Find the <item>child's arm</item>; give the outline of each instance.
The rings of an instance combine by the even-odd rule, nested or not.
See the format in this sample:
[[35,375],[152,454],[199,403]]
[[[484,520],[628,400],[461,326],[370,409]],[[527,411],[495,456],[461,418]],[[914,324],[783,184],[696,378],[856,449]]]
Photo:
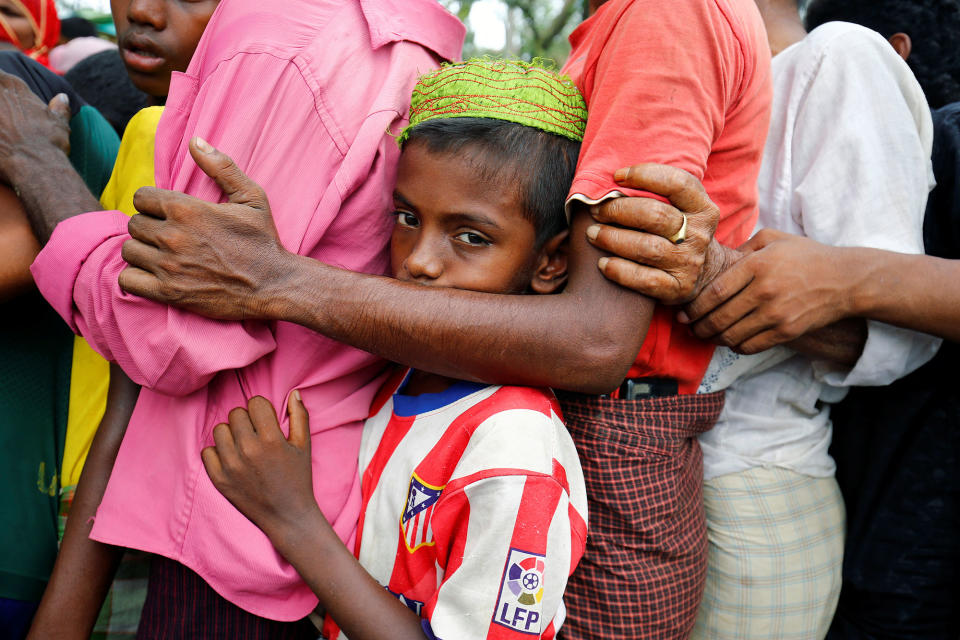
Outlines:
[[202,451],[203,463],[214,485],[237,509],[264,531],[276,548],[296,569],[320,600],[321,605],[351,640],[388,638],[394,640],[426,638],[420,618],[389,593],[368,574],[336,535],[317,505],[312,488],[310,437],[307,412],[295,390],[288,403],[290,436],[284,439],[273,406],[260,396],[250,399],[247,410],[236,408],[229,415],[229,424],[216,425],[213,434],[216,445]]
[[93,541],[89,538],[94,516],[102,498],[138,395],[140,388],[127,377],[117,365],[111,364],[109,389],[105,413],[94,438],[79,481],[53,572],[30,631],[29,638],[85,639],[89,638],[123,552],[121,548]]
[[28,268],[40,250],[40,246],[33,234],[22,206],[15,194],[10,188],[0,185],[0,301],[7,301],[26,291],[36,288]]

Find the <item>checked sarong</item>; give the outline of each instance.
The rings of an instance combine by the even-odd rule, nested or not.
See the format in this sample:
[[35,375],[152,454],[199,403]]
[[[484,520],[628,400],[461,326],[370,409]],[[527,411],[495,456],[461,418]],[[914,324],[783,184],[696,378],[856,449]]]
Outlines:
[[723,394],[681,395],[624,400],[558,392],[565,422],[577,446],[586,481],[589,515],[586,553],[570,579],[564,598],[568,616],[560,632],[563,640],[686,638],[693,627],[702,595],[706,569],[707,545],[702,495],[702,454],[695,436],[712,428],[723,406]]

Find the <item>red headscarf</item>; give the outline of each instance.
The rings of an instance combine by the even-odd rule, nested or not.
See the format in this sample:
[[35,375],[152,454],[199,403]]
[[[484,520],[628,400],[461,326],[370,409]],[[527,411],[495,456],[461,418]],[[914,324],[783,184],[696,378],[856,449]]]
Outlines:
[[60,35],[60,22],[55,5],[54,0],[11,0],[29,20],[34,33],[34,46],[29,49],[24,49],[16,34],[1,14],[0,17],[0,41],[10,42],[19,48],[26,54],[43,65],[49,67],[49,51],[57,45]]

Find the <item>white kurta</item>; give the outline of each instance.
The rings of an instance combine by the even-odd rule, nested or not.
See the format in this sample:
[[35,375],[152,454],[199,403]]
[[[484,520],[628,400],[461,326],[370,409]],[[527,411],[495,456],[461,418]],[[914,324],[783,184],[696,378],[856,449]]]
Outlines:
[[[927,194],[934,184],[931,167],[932,123],[926,100],[910,69],[881,35],[854,24],[826,23],[774,58],[772,66],[774,86],[771,124],[759,180],[759,228],[774,228],[837,246],[865,246],[906,253],[923,253],[922,224]],[[722,347],[716,352],[701,387],[702,393],[727,388],[726,404],[716,427],[701,436],[706,479],[751,468],[777,466],[815,477],[832,477],[835,467],[827,451],[831,436],[828,404],[841,400],[849,386],[885,385],[919,367],[936,353],[939,339],[868,320],[868,338],[863,353],[852,370],[813,360],[782,346],[754,356],[740,356]]]

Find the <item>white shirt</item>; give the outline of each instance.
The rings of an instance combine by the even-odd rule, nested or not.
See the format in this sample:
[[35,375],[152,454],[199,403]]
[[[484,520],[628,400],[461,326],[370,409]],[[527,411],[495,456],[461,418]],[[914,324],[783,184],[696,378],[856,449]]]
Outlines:
[[[865,246],[906,253],[923,253],[922,224],[927,194],[934,184],[931,166],[932,122],[925,96],[905,63],[879,34],[854,24],[836,22],[823,25],[773,59],[772,68],[774,89],[770,129],[759,178],[759,228],[775,228],[836,246]],[[715,428],[701,436],[706,479],[759,466],[778,466],[816,477],[831,477],[836,469],[828,451],[831,435],[828,404],[842,400],[849,386],[885,385],[919,367],[937,352],[939,339],[868,320],[868,336],[864,351],[851,371],[831,363],[814,361],[781,346],[753,356],[740,356],[723,347],[717,350],[701,385],[701,393],[727,388],[725,407]]]

